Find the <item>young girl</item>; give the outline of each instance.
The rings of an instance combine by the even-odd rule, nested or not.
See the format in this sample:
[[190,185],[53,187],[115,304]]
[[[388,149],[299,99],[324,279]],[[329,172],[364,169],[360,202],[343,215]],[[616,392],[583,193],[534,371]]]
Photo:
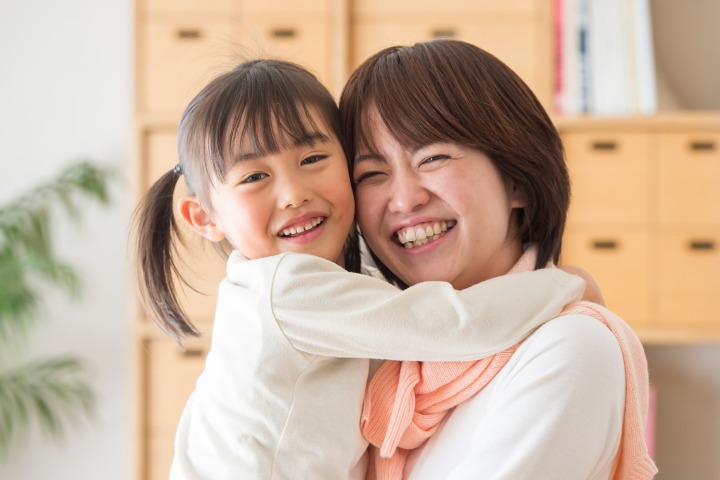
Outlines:
[[[553,268],[499,277],[458,292],[445,282],[422,283],[403,291],[375,278],[357,273],[360,264],[354,222],[354,200],[341,139],[337,106],[329,93],[312,74],[293,64],[277,61],[248,61],[207,85],[186,108],[179,129],[180,164],[153,184],[137,213],[139,274],[143,300],[159,324],[175,339],[198,333],[179,306],[172,281],[174,228],[172,197],[179,175],[184,175],[189,193],[178,200],[178,213],[190,228],[210,241],[228,243],[234,251],[228,259],[227,276],[220,285],[211,346],[205,368],[184,411],[177,429],[172,479],[275,478],[364,479],[367,445],[358,428],[369,368],[369,358],[405,360],[467,360],[487,356],[515,344],[582,294],[583,280]],[[414,232],[417,242],[440,237],[453,225],[438,223]]]

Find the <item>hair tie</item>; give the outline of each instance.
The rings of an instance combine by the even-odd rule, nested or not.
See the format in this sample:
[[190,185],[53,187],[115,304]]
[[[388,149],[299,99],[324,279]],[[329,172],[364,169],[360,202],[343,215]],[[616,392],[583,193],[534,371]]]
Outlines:
[[178,176],[182,174],[182,169],[180,165],[181,164],[177,164],[172,170],[173,173]]

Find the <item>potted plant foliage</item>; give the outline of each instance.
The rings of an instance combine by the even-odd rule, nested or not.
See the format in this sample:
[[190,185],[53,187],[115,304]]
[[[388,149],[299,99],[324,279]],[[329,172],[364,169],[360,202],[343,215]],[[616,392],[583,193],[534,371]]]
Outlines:
[[88,162],[79,162],[68,167],[55,178],[0,207],[0,457],[6,457],[12,446],[23,440],[34,425],[43,431],[56,435],[63,433],[69,422],[89,414],[93,411],[95,400],[82,360],[70,355],[36,359],[27,358],[26,349],[29,335],[42,318],[42,288],[49,286],[59,289],[72,297],[77,297],[80,292],[80,280],[75,269],[57,257],[53,251],[50,221],[56,215],[65,215],[75,219],[79,218],[81,206],[91,200],[107,204],[109,172]]

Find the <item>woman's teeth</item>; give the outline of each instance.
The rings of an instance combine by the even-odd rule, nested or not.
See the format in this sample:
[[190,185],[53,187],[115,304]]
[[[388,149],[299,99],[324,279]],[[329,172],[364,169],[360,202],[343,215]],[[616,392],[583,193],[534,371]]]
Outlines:
[[280,236],[285,237],[305,232],[314,228],[321,224],[324,220],[323,217],[317,217],[308,221],[304,224],[297,224],[290,227],[284,229],[280,232]]
[[403,229],[397,232],[397,236],[399,241],[404,247],[409,249],[426,244],[437,239],[445,233],[448,229],[453,227],[457,223],[453,220],[450,220]]

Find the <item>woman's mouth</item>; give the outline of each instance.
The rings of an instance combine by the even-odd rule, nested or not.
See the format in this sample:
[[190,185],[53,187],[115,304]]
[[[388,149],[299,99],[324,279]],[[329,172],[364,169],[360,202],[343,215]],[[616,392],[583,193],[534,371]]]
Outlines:
[[456,225],[456,220],[450,220],[446,221],[425,223],[406,228],[401,229],[396,232],[396,240],[407,249],[415,248],[437,240]]
[[324,223],[325,219],[324,217],[316,217],[306,221],[295,224],[285,228],[281,232],[280,230],[279,236],[284,237],[292,237],[300,235],[315,229],[319,226]]

